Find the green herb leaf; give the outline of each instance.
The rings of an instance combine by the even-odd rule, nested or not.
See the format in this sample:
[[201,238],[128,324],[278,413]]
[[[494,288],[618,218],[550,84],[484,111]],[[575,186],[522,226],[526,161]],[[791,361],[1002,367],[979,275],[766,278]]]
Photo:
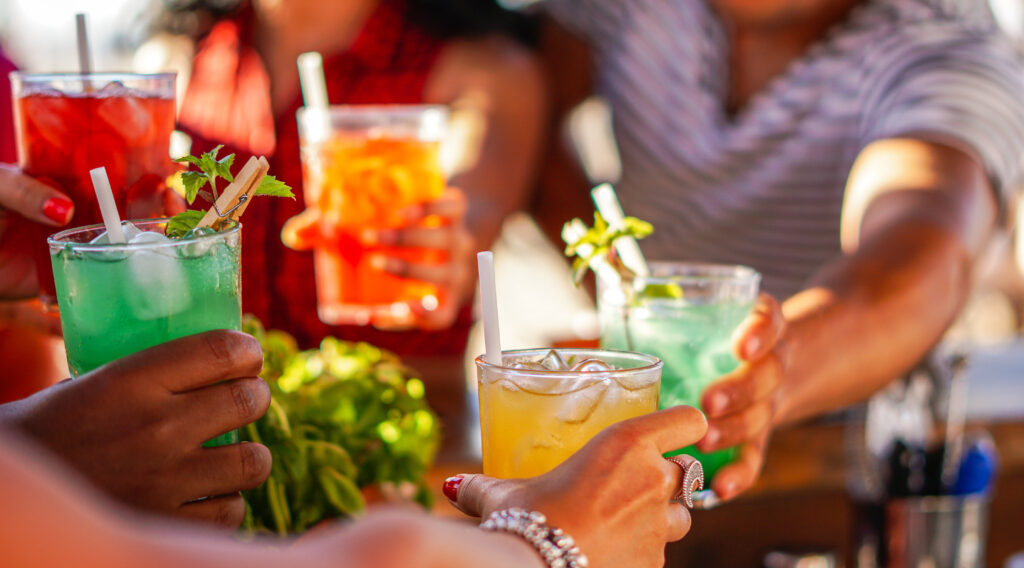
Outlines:
[[639,240],[645,238],[653,233],[653,226],[651,223],[632,217],[626,217],[624,220],[624,228],[622,232]]
[[262,195],[280,197],[288,197],[294,199],[296,198],[290,186],[270,175],[265,175],[262,180],[254,195]]
[[200,159],[190,155],[186,155],[173,160],[174,162],[183,163],[187,163],[192,164],[198,166],[202,165]]
[[205,211],[193,210],[187,210],[169,219],[165,232],[166,236],[170,238],[182,238],[190,231],[196,227],[199,222],[205,215]]
[[194,201],[201,188],[207,184],[209,178],[205,173],[192,171],[185,171],[181,175],[182,182],[185,187],[185,200],[191,205]]
[[392,354],[371,345],[325,338],[318,349],[299,352],[294,339],[281,331],[265,330],[256,319],[246,316],[242,329],[258,338],[266,356],[262,375],[272,391],[271,405],[265,416],[242,431],[243,440],[258,441],[270,449],[275,461],[267,484],[244,493],[250,511],[244,527],[250,531],[284,535],[300,532],[326,518],[357,515],[365,508],[363,489],[377,487],[379,493],[415,499],[426,506],[431,498],[423,480],[439,443],[439,425],[423,398],[423,383]]

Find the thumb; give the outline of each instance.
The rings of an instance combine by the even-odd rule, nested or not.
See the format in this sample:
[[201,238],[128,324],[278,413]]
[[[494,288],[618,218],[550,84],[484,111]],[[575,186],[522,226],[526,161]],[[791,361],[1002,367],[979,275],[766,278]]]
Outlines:
[[733,333],[732,340],[736,357],[741,360],[751,361],[759,358],[772,349],[782,334],[785,326],[785,320],[779,302],[769,294],[761,293],[752,311]]
[[521,485],[520,480],[502,480],[479,474],[463,474],[448,479],[445,483],[445,495],[454,506],[467,515],[475,517],[480,517],[498,509],[500,504],[506,501],[509,495]]

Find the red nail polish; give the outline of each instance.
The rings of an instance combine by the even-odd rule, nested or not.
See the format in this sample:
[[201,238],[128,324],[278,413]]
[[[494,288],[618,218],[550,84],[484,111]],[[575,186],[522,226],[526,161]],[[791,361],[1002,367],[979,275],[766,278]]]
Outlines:
[[69,222],[73,211],[74,205],[72,201],[64,197],[56,196],[47,200],[42,207],[42,211],[45,216],[58,224],[63,225]]
[[458,489],[463,480],[463,475],[457,475],[446,479],[443,485],[443,494],[453,503],[457,502]]

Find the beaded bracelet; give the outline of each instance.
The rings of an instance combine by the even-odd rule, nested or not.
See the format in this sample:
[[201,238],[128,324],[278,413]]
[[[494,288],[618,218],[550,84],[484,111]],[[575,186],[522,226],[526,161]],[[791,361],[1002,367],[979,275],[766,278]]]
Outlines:
[[574,540],[560,529],[548,526],[546,516],[541,513],[517,508],[512,508],[494,512],[480,526],[482,530],[507,532],[522,537],[537,550],[549,568],[585,568],[589,565],[587,558],[575,544]]

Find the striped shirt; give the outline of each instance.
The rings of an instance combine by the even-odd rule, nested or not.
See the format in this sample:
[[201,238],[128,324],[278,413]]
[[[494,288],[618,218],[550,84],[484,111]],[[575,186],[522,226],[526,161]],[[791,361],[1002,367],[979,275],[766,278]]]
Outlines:
[[986,5],[980,0],[873,0],[862,3],[752,99],[738,115],[730,116],[724,108],[728,89],[728,38],[717,18],[702,0],[547,0],[550,14],[590,43],[598,72],[598,92],[610,102],[624,170],[617,188],[626,213],[654,222],[656,232],[642,243],[649,259],[699,260],[750,265],[763,273],[763,288],[783,299],[798,291],[822,265],[841,254],[839,228],[846,181],[855,158],[867,144],[885,138],[910,137],[952,145],[978,158],[1001,197],[1007,198],[1021,180],[1024,145],[1024,72],[1010,43],[999,34]]

